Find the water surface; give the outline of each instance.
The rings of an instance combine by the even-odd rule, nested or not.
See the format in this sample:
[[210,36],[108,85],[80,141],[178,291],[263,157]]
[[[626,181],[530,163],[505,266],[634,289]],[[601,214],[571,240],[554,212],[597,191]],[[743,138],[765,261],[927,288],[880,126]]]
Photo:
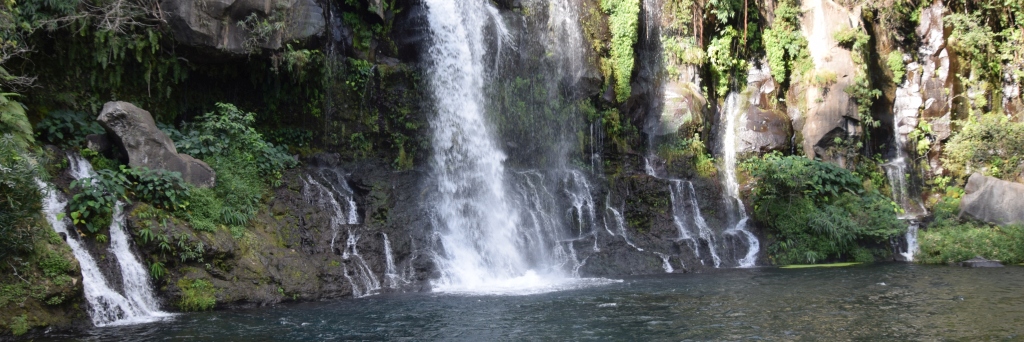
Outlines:
[[880,265],[824,269],[740,269],[701,274],[674,274],[629,278],[621,282],[564,291],[518,296],[475,296],[427,293],[391,294],[358,299],[286,305],[256,309],[183,314],[171,320],[134,326],[97,328],[77,335],[46,336],[60,340],[122,341],[209,340],[225,341],[254,340],[307,341],[336,340],[417,340],[503,341],[512,340],[875,340],[1024,340],[1024,267],[1013,266],[996,269],[973,269],[905,264]]

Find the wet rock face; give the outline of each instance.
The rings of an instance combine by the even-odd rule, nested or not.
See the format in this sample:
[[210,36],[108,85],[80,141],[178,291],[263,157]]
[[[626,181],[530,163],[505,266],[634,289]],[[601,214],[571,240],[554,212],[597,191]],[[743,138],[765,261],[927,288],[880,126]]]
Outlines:
[[1020,224],[1024,222],[1024,184],[1013,182],[1005,181],[975,173],[969,179],[965,189],[965,194],[961,200],[960,207],[961,215],[966,215],[978,220],[1000,225]]
[[[836,81],[824,88],[814,87],[803,89],[803,98],[799,100],[807,105],[807,110],[795,125],[802,130],[804,153],[810,158],[822,155],[825,149],[831,146],[835,137],[851,137],[859,135],[859,117],[856,104],[844,90],[854,83],[855,74],[858,69],[853,60],[852,52],[839,46],[833,36],[838,31],[862,26],[860,19],[860,7],[850,10],[830,0],[810,0],[802,2],[801,31],[808,41],[808,49],[814,63],[815,72],[827,71],[836,73]],[[794,93],[800,93],[802,89],[795,89]]]
[[198,187],[211,187],[215,185],[216,175],[213,169],[204,162],[185,154],[177,153],[174,143],[165,133],[158,129],[152,116],[149,112],[137,107],[128,102],[107,102],[97,119],[105,130],[110,141],[128,157],[128,165],[132,167],[144,167],[154,170],[164,170],[181,173],[182,179]]
[[[212,48],[232,54],[245,54],[254,48],[279,49],[283,43],[295,40],[302,40],[321,34],[325,27],[325,18],[323,9],[315,0],[220,0],[206,1],[184,0],[164,0],[160,3],[175,39],[184,44],[199,47]],[[254,27],[243,22],[252,16],[266,23],[266,27]]]

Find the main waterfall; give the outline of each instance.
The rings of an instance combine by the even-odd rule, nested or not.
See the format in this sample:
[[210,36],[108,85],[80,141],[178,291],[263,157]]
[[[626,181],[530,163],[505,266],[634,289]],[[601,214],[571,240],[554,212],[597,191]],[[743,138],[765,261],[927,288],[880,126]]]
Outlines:
[[436,104],[437,115],[431,122],[433,132],[433,171],[437,181],[438,199],[433,203],[434,221],[443,250],[436,256],[442,275],[435,285],[441,291],[471,291],[503,286],[518,278],[537,277],[535,271],[544,260],[531,261],[528,256],[545,254],[540,246],[519,240],[518,219],[506,196],[503,160],[506,156],[495,144],[484,121],[484,96],[485,68],[483,60],[487,50],[484,35],[488,30],[505,31],[496,9],[482,1],[426,0],[433,41],[429,50],[429,78]]

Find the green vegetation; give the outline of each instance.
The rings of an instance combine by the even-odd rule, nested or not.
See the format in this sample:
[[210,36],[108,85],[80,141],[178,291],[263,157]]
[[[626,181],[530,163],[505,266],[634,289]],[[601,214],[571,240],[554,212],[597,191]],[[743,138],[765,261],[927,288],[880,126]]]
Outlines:
[[980,172],[986,175],[1009,180],[1013,180],[1024,173],[1024,129],[1024,123],[1018,122],[1012,122],[1004,115],[993,113],[977,117],[973,117],[958,123],[963,127],[947,142],[942,158],[943,164],[958,181],[964,181],[973,172]]
[[34,227],[40,218],[42,196],[36,184],[36,180],[40,175],[40,171],[28,152],[18,147],[17,139],[12,134],[5,134],[0,139],[0,195],[0,241],[0,261],[4,261],[17,254],[31,251],[34,232]]
[[807,41],[799,30],[800,26],[799,22],[801,14],[799,7],[793,0],[780,1],[775,11],[775,20],[771,28],[765,30],[762,39],[765,46],[767,61],[773,77],[779,84],[785,84],[791,75],[805,73],[813,67],[807,48]]
[[181,298],[178,304],[179,308],[184,311],[204,311],[213,309],[216,304],[216,295],[217,289],[209,281],[202,279],[196,279],[182,278],[176,284],[181,292]]
[[887,253],[884,248],[865,252],[864,248],[884,245],[890,238],[905,232],[906,227],[896,216],[898,208],[893,202],[873,188],[866,190],[860,177],[838,166],[797,156],[783,156],[776,152],[757,158],[750,158],[742,164],[742,168],[758,181],[753,191],[754,218],[766,225],[766,232],[771,242],[768,247],[769,257],[776,264],[811,263],[854,259],[858,261],[870,261],[872,253],[880,254]]
[[886,59],[886,65],[893,74],[893,81],[898,84],[902,82],[906,72],[905,66],[903,62],[903,54],[897,50],[892,50],[888,55]]
[[620,102],[625,102],[631,94],[631,88],[630,83],[635,62],[633,47],[637,43],[640,12],[641,8],[639,0],[601,0],[601,9],[609,15],[609,26],[611,34],[610,65],[610,73],[605,73],[614,79],[616,99]]
[[697,176],[706,178],[713,177],[717,174],[717,170],[714,159],[707,150],[704,143],[699,134],[695,133],[689,138],[679,138],[674,134],[666,141],[659,144],[656,152],[659,158],[664,161],[671,174],[680,174],[688,177]]
[[994,226],[982,223],[962,220],[958,218],[959,198],[946,197],[932,208],[933,214],[933,221],[928,225],[926,230],[919,232],[918,238],[920,249],[918,261],[924,263],[942,264],[958,262],[981,256],[988,259],[999,260],[1005,263],[1018,263],[1024,261],[1024,226]]
[[53,144],[69,146],[80,146],[84,141],[86,135],[93,134],[103,134],[105,131],[95,119],[95,117],[84,112],[64,110],[58,110],[49,113],[44,119],[37,124],[36,129],[41,138]]
[[[27,150],[34,141],[31,126],[26,115],[24,105],[19,102],[12,99],[18,94],[8,93],[0,93],[0,134],[4,135],[6,140],[8,135],[10,142],[13,146],[9,147],[23,150]],[[0,68],[0,75],[6,72]]]
[[171,129],[167,130],[180,152],[186,153],[206,161],[217,173],[217,183],[213,189],[193,189],[188,194],[191,200],[188,204],[189,210],[182,214],[198,230],[212,231],[217,225],[232,226],[245,226],[254,216],[264,193],[268,192],[270,187],[279,185],[282,171],[297,166],[298,162],[283,147],[274,145],[264,140],[262,135],[250,126],[255,122],[255,115],[240,110],[230,104],[217,103],[218,110],[201,116],[195,125],[187,126],[184,133]]

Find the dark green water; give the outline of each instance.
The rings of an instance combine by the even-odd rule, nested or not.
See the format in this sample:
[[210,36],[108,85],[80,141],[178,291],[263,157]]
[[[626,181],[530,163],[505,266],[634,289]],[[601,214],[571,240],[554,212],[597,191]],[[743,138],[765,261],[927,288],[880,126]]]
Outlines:
[[77,335],[48,336],[44,339],[115,341],[213,340],[220,341],[425,340],[489,341],[522,340],[848,340],[888,341],[921,340],[1024,340],[1024,267],[1013,266],[996,269],[968,269],[952,267],[888,264],[845,268],[781,270],[773,268],[723,271],[705,274],[667,275],[631,278],[609,285],[526,296],[462,296],[425,293],[385,295],[359,299],[277,306],[257,309],[179,315],[170,321],[133,326],[99,328]]

